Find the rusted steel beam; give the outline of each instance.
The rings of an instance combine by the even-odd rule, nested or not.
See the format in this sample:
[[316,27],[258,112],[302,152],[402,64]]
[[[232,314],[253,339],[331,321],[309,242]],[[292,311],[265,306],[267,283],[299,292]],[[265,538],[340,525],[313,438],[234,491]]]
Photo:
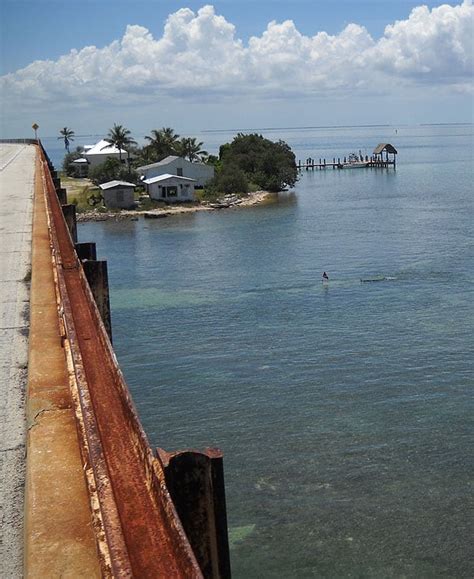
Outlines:
[[64,328],[64,341],[70,373],[70,383],[75,406],[78,430],[81,440],[85,475],[88,483],[97,542],[104,575],[116,577],[135,577],[198,578],[202,574],[166,486],[165,476],[160,462],[154,457],[135,410],[80,262],[75,251],[47,166],[44,161],[44,180],[57,282],[58,304]]
[[157,455],[163,465],[167,487],[204,576],[210,579],[226,579],[231,577],[223,467],[223,453],[218,449],[208,449],[201,451],[188,450],[169,453],[158,447]]

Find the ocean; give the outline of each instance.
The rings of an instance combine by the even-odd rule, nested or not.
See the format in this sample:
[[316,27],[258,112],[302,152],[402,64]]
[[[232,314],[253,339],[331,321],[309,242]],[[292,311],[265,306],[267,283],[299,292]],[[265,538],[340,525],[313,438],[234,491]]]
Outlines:
[[[405,127],[303,128],[259,131],[269,138],[286,140],[299,159],[343,157],[354,151],[369,155],[379,142],[391,142],[398,150],[397,169],[303,171],[296,186],[263,206],[177,216],[155,221],[79,223],[80,241],[97,241],[99,257],[108,260],[115,350],[151,444],[168,450],[213,447],[223,449],[233,577],[240,578],[366,577],[472,577],[473,495],[473,298],[474,264],[473,237],[473,124]],[[234,132],[197,135],[211,153],[233,138]],[[361,283],[360,279],[380,275],[385,281]],[[329,273],[329,283],[321,283],[322,271]]]

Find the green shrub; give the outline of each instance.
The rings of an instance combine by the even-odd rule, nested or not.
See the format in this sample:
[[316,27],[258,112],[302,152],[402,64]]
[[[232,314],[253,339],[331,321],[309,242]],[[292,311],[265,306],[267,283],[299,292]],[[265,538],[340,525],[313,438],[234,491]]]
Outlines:
[[295,156],[288,145],[283,141],[273,142],[257,134],[246,135],[239,133],[232,142],[220,147],[220,157],[222,164],[222,174],[227,167],[232,166],[243,171],[247,179],[262,189],[277,192],[288,186],[293,186],[296,182],[298,177]]
[[114,180],[121,180],[136,183],[140,183],[138,175],[134,169],[128,170],[128,168],[117,159],[113,158],[107,158],[105,162],[89,170],[89,178],[97,185]]
[[243,194],[248,193],[248,181],[244,171],[233,165],[224,165],[217,177],[217,188],[221,193],[228,194],[236,193]]
[[72,162],[82,157],[82,154],[79,148],[74,151],[66,154],[63,160],[62,167],[67,176],[74,177],[78,177],[80,176],[79,172],[79,168]]

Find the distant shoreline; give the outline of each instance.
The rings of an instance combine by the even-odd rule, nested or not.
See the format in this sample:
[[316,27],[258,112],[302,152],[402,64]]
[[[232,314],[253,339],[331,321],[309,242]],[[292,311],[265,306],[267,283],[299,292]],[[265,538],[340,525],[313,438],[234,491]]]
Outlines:
[[268,127],[252,128],[239,128],[217,129],[207,129],[199,131],[201,134],[210,133],[248,132],[263,131],[291,131],[325,129],[346,129],[369,128],[413,128],[418,126],[422,127],[437,126],[463,126],[472,125],[473,123],[469,121],[464,122],[451,122],[429,123],[401,124],[373,124],[351,125],[327,125],[305,126]]

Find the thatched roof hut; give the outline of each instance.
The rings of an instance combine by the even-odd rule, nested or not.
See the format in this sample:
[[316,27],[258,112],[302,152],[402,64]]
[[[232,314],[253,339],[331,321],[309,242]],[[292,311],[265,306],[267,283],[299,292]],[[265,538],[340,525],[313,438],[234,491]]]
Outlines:
[[[373,158],[376,164],[380,164],[380,166],[386,166],[383,164],[393,164],[394,168],[396,165],[396,160],[397,150],[389,143],[380,143],[375,147],[373,154]],[[390,161],[389,154],[394,155]],[[385,151],[385,159],[383,154]]]
[[376,146],[373,153],[376,155],[382,154],[384,151],[388,153],[391,153],[395,155],[397,154],[397,150],[389,143],[381,143]]

